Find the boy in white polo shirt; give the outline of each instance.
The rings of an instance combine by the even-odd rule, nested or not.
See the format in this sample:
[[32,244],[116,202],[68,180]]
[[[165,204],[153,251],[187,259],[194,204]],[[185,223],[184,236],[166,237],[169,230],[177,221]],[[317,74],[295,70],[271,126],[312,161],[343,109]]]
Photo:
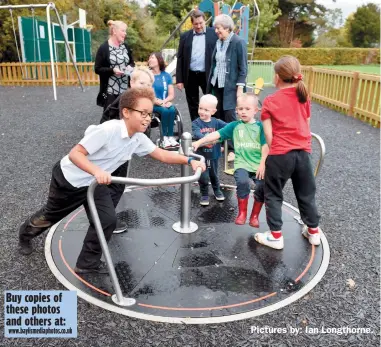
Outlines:
[[205,164],[174,152],[166,151],[156,147],[143,133],[151,122],[153,106],[155,96],[152,89],[144,88],[130,89],[123,94],[120,101],[121,120],[112,120],[96,126],[92,125],[86,130],[84,138],[61,161],[57,162],[53,168],[52,176],[47,203],[43,207],[24,222],[19,231],[19,245],[20,253],[27,255],[33,252],[31,240],[56,223],[83,204],[85,208],[90,223],[75,269],[76,273],[107,273],[107,268],[101,260],[102,251],[87,203],[87,188],[95,178],[99,184],[94,191],[94,199],[106,240],[109,241],[116,224],[116,216],[115,209],[121,196],[120,191],[117,184],[110,184],[112,175],[115,175],[115,171],[134,154],[141,156],[149,155],[153,158],[168,164],[190,164],[195,171],[199,166],[205,171]]

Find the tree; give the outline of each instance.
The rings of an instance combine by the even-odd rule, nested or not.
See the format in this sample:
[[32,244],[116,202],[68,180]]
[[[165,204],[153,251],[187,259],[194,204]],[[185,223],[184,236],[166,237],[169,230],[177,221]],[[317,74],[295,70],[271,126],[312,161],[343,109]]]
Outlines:
[[176,27],[185,16],[194,6],[192,6],[193,1],[189,0],[152,0],[152,5],[148,6],[154,16],[156,24],[160,34],[164,36],[168,36]]
[[303,47],[308,47],[312,45],[314,37],[313,34],[317,27],[322,24],[326,8],[322,5],[318,4],[316,0],[282,0],[278,2],[282,15],[278,18],[276,27],[267,35],[273,38],[269,42],[275,43],[282,47],[290,47],[291,43],[296,39],[299,39],[302,43]]
[[140,61],[148,61],[148,55],[157,50],[160,43],[157,36],[156,31],[156,25],[154,19],[150,17],[150,15],[147,9],[142,9],[137,6],[133,7],[133,11],[136,17],[131,25],[128,30],[128,35],[127,40],[133,51],[133,55],[135,60]]
[[[277,18],[281,15],[281,11],[278,7],[278,0],[269,0],[265,1],[259,1],[258,6],[260,11],[260,15],[257,36],[257,42],[262,43],[264,38],[271,30],[273,28]],[[256,21],[255,16],[250,22],[249,27],[250,25],[251,40],[255,37],[253,37],[255,31]]]
[[353,47],[348,37],[348,30],[347,26],[343,26],[343,18],[341,9],[330,9],[325,12],[324,20],[320,26],[316,30],[318,36],[314,43],[314,47]]
[[359,7],[353,16],[353,19],[349,21],[349,36],[353,46],[358,47],[373,47],[377,46],[380,42],[380,7],[374,3],[370,3]]
[[155,17],[160,12],[163,14],[169,15],[170,14],[177,18],[179,22],[182,18],[182,11],[185,9],[188,13],[192,7],[193,0],[151,0],[152,4],[150,7],[149,7]]
[[319,35],[319,36],[314,44],[314,47],[353,47],[351,43],[348,38],[348,32],[347,30],[344,26],[340,28],[332,28],[329,30]]

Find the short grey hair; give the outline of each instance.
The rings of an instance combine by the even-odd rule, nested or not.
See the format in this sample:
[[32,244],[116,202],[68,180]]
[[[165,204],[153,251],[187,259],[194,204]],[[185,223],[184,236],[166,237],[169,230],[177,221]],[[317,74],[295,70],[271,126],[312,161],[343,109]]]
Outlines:
[[215,28],[217,25],[221,25],[224,29],[230,29],[230,31],[233,31],[234,27],[234,23],[232,19],[229,15],[223,14],[216,16],[214,20],[213,25]]

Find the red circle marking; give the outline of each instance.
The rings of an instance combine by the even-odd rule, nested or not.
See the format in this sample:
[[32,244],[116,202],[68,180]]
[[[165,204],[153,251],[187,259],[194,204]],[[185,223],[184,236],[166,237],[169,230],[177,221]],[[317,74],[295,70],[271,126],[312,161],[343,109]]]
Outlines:
[[[182,308],[150,305],[148,304],[137,303],[138,306],[149,308],[166,310],[179,311],[194,311],[217,310],[225,309],[247,305],[253,303],[264,300],[276,295],[277,291],[264,296],[245,302],[222,306],[199,308]],[[110,293],[103,291],[86,281],[81,277],[77,275],[67,262],[64,256],[62,249],[62,240],[59,240],[59,252],[63,262],[70,272],[79,280],[87,286],[92,289],[106,296],[112,296]],[[312,244],[312,249],[310,259],[306,267],[303,271],[295,280],[295,282],[299,282],[303,276],[307,273],[313,262],[315,255],[315,248]],[[70,223],[85,209],[82,209],[73,215],[65,225],[63,229],[64,231]],[[152,187],[142,187],[140,188],[133,189],[135,190],[140,190]],[[232,188],[227,190],[233,190]]]

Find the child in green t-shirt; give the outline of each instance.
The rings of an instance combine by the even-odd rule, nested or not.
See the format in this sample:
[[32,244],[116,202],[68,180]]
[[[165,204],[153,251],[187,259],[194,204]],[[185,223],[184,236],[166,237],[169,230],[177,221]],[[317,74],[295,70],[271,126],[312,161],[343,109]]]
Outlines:
[[264,186],[265,163],[269,150],[268,146],[266,143],[262,123],[254,118],[258,108],[258,98],[253,94],[244,94],[237,99],[237,106],[236,110],[240,120],[232,122],[227,125],[223,128],[215,132],[209,134],[192,144],[196,151],[202,144],[215,141],[219,139],[222,141],[227,140],[233,140],[235,151],[234,170],[235,168],[234,177],[236,181],[239,212],[235,222],[236,224],[241,225],[245,224],[247,216],[247,208],[250,191],[250,179],[252,179],[256,185],[254,195],[254,203],[250,218],[249,224],[254,227],[258,228],[259,224],[258,217],[264,202]]

